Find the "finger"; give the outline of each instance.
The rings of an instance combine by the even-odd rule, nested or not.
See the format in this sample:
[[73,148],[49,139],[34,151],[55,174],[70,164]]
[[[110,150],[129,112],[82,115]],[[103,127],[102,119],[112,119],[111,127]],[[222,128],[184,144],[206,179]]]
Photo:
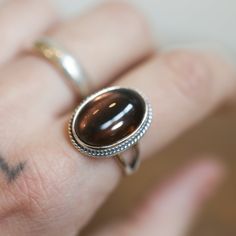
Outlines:
[[[148,62],[126,75],[115,83],[114,85],[133,88],[143,92],[151,103],[153,108],[153,119],[152,126],[139,144],[140,148],[140,158],[143,160],[161,148],[189,128],[201,120],[222,103],[232,94],[235,89],[234,71],[229,63],[220,57],[210,53],[184,52],[171,52],[173,53],[163,55]],[[65,132],[71,113],[60,120],[52,129],[52,136],[48,139],[57,140],[61,145],[58,151],[66,153],[70,157],[79,159],[78,161],[85,170],[92,169],[94,174],[86,171],[82,173],[90,179],[90,185],[87,189],[88,195],[84,201],[84,206],[80,209],[84,214],[84,219],[86,219],[85,214],[89,219],[94,211],[106,198],[114,188],[121,176],[121,172],[116,162],[109,159],[103,160],[93,160],[86,158],[76,150],[74,149],[69,141],[65,142],[66,136],[69,136]],[[89,202],[93,202],[95,194],[96,196],[96,204],[90,205]],[[97,191],[102,191],[103,194],[97,195]]]
[[[102,5],[82,16],[74,19],[62,25],[51,33],[51,37],[78,58],[82,65],[84,66],[90,80],[91,89],[95,89],[103,85],[149,54],[152,49],[150,37],[147,32],[147,26],[145,22],[135,10],[123,3],[114,3],[116,2]],[[8,87],[20,87],[19,93],[26,91],[27,95],[31,97],[31,102],[37,103],[41,107],[45,114],[53,115],[62,113],[65,109],[70,109],[71,107],[78,98],[78,94],[73,93],[73,89],[68,85],[62,75],[47,61],[38,57],[32,56],[26,56],[17,61],[2,72],[1,77],[7,78],[1,86],[3,91]],[[16,74],[22,75],[16,80],[15,78]],[[27,88],[23,88],[23,84],[27,84]],[[43,93],[43,97],[37,95]]]
[[41,1],[33,0],[10,0],[0,7],[0,24],[1,46],[0,53],[1,55],[0,60],[0,64],[1,64],[9,60],[16,54],[21,50],[22,50],[26,47],[40,35],[44,31],[48,29],[52,24],[56,22],[57,16],[49,1],[45,0]]
[[235,70],[229,61],[216,53],[191,51],[186,51],[176,50],[162,55],[153,59],[138,69],[121,78],[115,85],[135,88],[143,92],[148,98],[153,107],[153,125],[147,135],[141,143],[141,151],[144,158],[156,151],[168,143],[187,129],[200,121],[220,106],[229,101],[235,93],[236,89],[236,75]]
[[205,161],[207,160],[192,164],[178,174],[175,178],[171,178],[168,182],[163,183],[162,187],[158,186],[153,192],[142,204],[139,208],[132,213],[130,217],[117,223],[113,222],[110,226],[106,226],[93,235],[95,236],[122,235],[137,236],[146,235],[153,236],[157,235],[162,236],[173,236],[186,235],[193,221],[203,204],[215,191],[222,179],[224,173],[221,165],[214,161]]

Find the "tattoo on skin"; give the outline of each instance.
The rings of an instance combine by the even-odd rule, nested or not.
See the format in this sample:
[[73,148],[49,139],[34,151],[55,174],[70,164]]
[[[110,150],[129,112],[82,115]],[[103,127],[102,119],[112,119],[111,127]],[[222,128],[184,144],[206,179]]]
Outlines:
[[1,156],[0,159],[0,170],[4,173],[7,178],[8,182],[9,183],[13,182],[20,174],[24,169],[25,167],[26,162],[25,164],[25,162],[21,162],[15,166],[13,167],[9,166],[9,165]]

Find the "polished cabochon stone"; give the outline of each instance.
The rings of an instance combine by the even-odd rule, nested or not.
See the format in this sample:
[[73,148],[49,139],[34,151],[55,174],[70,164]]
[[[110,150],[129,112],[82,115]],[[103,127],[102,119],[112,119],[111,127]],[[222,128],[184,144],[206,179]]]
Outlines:
[[78,114],[75,121],[75,132],[78,138],[84,143],[90,146],[97,147],[109,146],[114,144],[127,137],[137,130],[144,118],[146,109],[145,102],[141,95],[135,91],[130,89],[122,88],[118,88],[113,90],[107,91],[96,96],[90,101],[84,105]]

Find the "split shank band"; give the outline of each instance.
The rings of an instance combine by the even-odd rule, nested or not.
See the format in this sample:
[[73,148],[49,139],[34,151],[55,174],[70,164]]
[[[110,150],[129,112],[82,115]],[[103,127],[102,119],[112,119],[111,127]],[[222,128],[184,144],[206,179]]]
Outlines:
[[71,142],[75,148],[86,156],[97,158],[112,158],[116,159],[126,175],[129,175],[136,171],[140,163],[138,142],[144,135],[151,124],[152,116],[152,112],[151,107],[147,100],[137,91],[129,88],[115,87],[108,87],[94,93],[90,94],[91,87],[90,82],[80,63],[68,52],[62,47],[51,39],[47,38],[43,38],[36,41],[34,45],[34,51],[40,56],[46,59],[60,71],[68,81],[72,87],[77,91],[79,96],[84,99],[78,106],[73,113],[68,126],[68,131]]

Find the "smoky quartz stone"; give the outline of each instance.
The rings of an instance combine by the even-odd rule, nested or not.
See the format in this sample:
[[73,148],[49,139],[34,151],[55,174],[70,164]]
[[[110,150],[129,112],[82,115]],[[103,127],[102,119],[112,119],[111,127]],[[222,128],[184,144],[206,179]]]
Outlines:
[[137,92],[133,90],[124,88],[117,88],[117,89],[106,91],[99,94],[89,101],[82,107],[77,116],[74,123],[74,130],[77,136],[81,141],[87,145],[94,147],[98,147],[109,146],[115,144],[120,141],[124,139],[135,132],[139,127],[144,119],[146,108],[145,102],[141,95]]

